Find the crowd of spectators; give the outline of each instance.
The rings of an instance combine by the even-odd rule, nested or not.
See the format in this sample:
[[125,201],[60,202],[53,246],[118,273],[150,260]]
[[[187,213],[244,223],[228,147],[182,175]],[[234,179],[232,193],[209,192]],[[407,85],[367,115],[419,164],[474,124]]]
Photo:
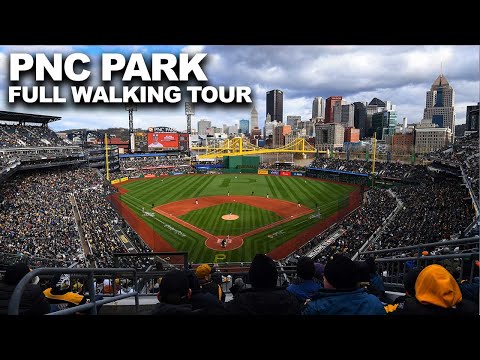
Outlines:
[[304,171],[306,167],[300,166],[298,166],[287,163],[264,162],[263,162],[259,164],[259,169],[269,169],[273,170],[290,171]]
[[120,158],[120,171],[118,172],[112,173],[112,179],[118,179],[124,177],[137,178],[148,174],[152,174],[156,176],[167,175],[174,173],[182,173],[187,174],[194,173],[195,169],[191,166],[190,159],[186,157],[174,156],[159,156],[157,157],[144,157]]
[[21,147],[58,146],[64,146],[68,144],[64,140],[60,138],[51,130],[47,127],[39,126],[8,125],[4,124],[0,124],[0,148]]
[[474,196],[478,203],[479,197],[479,137],[479,133],[478,132],[462,137],[456,140],[455,144],[447,146],[448,147],[432,153],[425,156],[426,159],[431,160],[435,160],[459,166],[463,169],[465,181],[470,185]]
[[333,253],[341,253],[347,256],[353,256],[359,249],[364,244],[396,207],[397,203],[389,191],[381,189],[373,189],[365,193],[364,200],[361,207],[350,214],[338,223],[328,229],[311,240],[288,257],[285,262],[286,265],[296,264],[297,259],[301,256],[307,254],[337,233],[341,233],[332,243],[315,256],[315,258],[324,261]]
[[474,212],[466,190],[456,179],[436,177],[434,182],[427,182],[412,186],[399,187],[393,190],[403,203],[403,207],[400,211],[385,228],[381,236],[375,243],[371,245],[370,250],[385,249],[427,243],[437,242],[442,240],[459,238],[461,234],[474,219]]
[[19,254],[38,257],[76,261],[82,261],[83,252],[79,240],[71,204],[68,200],[67,195],[74,190],[82,187],[85,182],[85,171],[71,170],[64,171],[39,171],[32,173],[22,173],[6,181],[0,189],[0,252]]
[[84,253],[80,241],[72,205],[69,196],[74,194],[80,215],[80,224],[93,253],[93,257],[98,267],[110,267],[114,266],[112,256],[113,252],[127,252],[113,227],[118,224],[130,238],[137,251],[148,252],[149,248],[128,225],[117,214],[106,199],[106,195],[110,193],[110,187],[105,187],[103,178],[96,170],[85,168],[83,169],[43,170],[32,172],[24,172],[2,184],[0,192],[0,252],[15,254],[21,256],[79,262],[81,266],[86,264]]
[[[309,165],[312,167],[343,171],[366,174],[371,174],[372,162],[368,161],[353,159],[355,160],[348,160],[328,158],[317,158]],[[410,178],[410,173],[416,166],[405,164],[398,162],[381,162],[377,161],[375,164],[375,172],[377,176],[382,176],[394,178]]]

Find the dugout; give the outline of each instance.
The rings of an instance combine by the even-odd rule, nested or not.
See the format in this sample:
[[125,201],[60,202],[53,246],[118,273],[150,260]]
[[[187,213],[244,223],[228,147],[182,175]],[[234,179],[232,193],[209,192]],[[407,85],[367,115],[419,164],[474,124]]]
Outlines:
[[256,174],[259,167],[260,160],[260,156],[224,156],[223,159],[224,173],[254,173]]

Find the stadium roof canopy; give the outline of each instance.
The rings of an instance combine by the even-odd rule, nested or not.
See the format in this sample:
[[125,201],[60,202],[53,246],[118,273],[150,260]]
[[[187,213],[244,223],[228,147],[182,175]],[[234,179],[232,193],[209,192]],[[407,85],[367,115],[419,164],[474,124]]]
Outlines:
[[61,119],[61,117],[55,116],[34,114],[20,113],[5,111],[0,111],[0,122],[5,121],[23,123],[37,123],[46,124],[50,122],[57,121]]

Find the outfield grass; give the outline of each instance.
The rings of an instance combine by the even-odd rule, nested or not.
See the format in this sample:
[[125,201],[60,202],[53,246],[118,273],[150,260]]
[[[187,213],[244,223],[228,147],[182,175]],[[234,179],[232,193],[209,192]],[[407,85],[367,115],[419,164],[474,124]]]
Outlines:
[[[202,229],[213,235],[239,235],[282,219],[282,218],[273,212],[244,204],[238,203],[225,203],[218,205],[191,211],[187,214],[179,217],[193,225]],[[229,221],[223,220],[221,216],[231,213],[239,216],[238,220]]]
[[[215,195],[248,195],[267,196],[301,204],[312,209],[319,208],[322,219],[331,215],[348,204],[349,193],[354,190],[352,186],[319,181],[301,177],[288,177],[245,174],[225,174],[223,175],[187,175],[141,180],[121,185],[129,192],[121,196],[121,200],[145,221],[146,225],[158,233],[178,251],[189,251],[189,259],[195,262],[212,262],[216,253],[226,253],[226,261],[250,261],[256,253],[267,253],[316,223],[320,220],[307,215],[250,237],[244,240],[244,245],[239,249],[225,252],[208,249],[204,244],[204,237],[156,213],[152,217],[143,215],[143,210],[151,212],[152,207],[178,200]],[[272,234],[283,230],[282,236],[267,237]],[[186,236],[178,236],[171,228],[181,232]],[[207,224],[200,226],[207,231]],[[210,208],[196,210],[195,212],[202,211]],[[257,208],[251,210],[266,211]]]

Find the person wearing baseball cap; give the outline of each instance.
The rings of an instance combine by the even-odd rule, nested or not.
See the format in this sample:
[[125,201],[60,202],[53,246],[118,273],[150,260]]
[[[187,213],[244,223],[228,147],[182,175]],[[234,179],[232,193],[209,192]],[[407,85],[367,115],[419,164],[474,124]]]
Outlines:
[[202,264],[197,267],[195,271],[196,275],[199,280],[200,288],[202,292],[206,292],[210,293],[216,297],[223,302],[225,301],[225,295],[218,284],[213,281],[211,277],[212,269],[208,264]]

